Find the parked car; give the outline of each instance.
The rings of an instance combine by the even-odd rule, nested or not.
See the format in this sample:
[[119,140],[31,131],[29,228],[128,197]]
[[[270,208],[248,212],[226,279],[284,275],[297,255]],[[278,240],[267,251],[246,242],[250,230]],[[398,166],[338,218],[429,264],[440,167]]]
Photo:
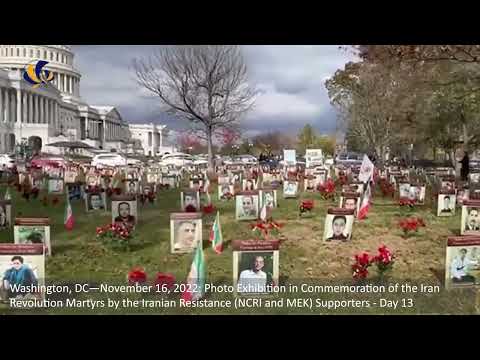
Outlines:
[[105,166],[111,167],[118,166],[126,166],[127,164],[127,159],[121,155],[116,153],[107,153],[103,154],[98,154],[94,156],[91,162],[91,165],[97,167],[97,168],[101,168]]
[[169,154],[162,157],[161,164],[165,166],[172,165],[176,167],[180,167],[189,166],[193,165],[194,161],[192,156],[188,154],[182,153],[176,153],[172,154]]
[[46,167],[63,167],[66,165],[66,161],[63,157],[57,156],[49,156],[42,155],[38,156],[34,156],[30,162],[30,167],[34,168],[38,168],[38,169]]
[[16,166],[16,162],[10,155],[6,154],[1,154],[0,157],[0,168],[1,170],[10,169],[14,168]]

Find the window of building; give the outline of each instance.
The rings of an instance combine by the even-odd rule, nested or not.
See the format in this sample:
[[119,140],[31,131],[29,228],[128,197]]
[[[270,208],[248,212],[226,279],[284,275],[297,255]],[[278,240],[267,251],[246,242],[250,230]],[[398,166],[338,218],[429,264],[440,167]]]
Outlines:
[[23,57],[26,57],[26,48],[24,48],[23,51]]
[[53,54],[54,53],[50,52],[50,60],[53,60]]
[[56,60],[58,63],[59,59],[59,54],[57,51],[56,56]]
[[48,51],[44,50],[44,58],[46,61],[47,57],[47,52]]
[[40,51],[41,50],[37,49],[37,58],[40,58]]
[[14,55],[14,49],[12,48],[10,48],[10,56],[13,57]]
[[34,55],[33,54],[33,49],[30,49],[30,56],[32,59]]
[[19,48],[15,49],[17,50],[16,53],[18,58],[20,55],[20,49]]

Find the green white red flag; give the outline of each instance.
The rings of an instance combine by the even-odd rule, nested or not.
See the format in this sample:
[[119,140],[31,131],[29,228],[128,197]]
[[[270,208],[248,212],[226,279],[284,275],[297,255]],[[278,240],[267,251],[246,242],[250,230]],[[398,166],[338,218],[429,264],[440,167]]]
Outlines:
[[71,207],[70,202],[68,198],[68,192],[67,194],[67,198],[65,212],[64,221],[64,225],[67,230],[72,230],[74,226],[74,221],[73,212]]
[[190,271],[187,278],[185,291],[182,294],[180,298],[187,302],[199,300],[204,295],[205,291],[205,263],[203,251],[201,241],[197,246],[195,252],[193,261],[191,267]]
[[220,220],[219,213],[217,210],[217,214],[214,223],[210,232],[210,240],[212,243],[212,248],[217,254],[221,254],[223,250],[223,238],[222,234]]

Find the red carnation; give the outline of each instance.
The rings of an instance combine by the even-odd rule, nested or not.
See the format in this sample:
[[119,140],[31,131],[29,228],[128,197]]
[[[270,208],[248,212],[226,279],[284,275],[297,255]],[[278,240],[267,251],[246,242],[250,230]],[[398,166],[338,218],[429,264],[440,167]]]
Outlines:
[[166,287],[169,291],[170,290],[175,286],[175,278],[173,274],[168,273],[164,273],[158,272],[155,277],[155,279],[154,284],[157,289],[162,289],[162,287]]
[[131,284],[139,283],[141,284],[146,282],[147,278],[147,276],[143,268],[138,267],[133,269],[128,273],[128,283]]
[[190,204],[186,206],[185,211],[188,212],[196,212],[196,207]]
[[214,206],[212,205],[214,204],[210,204],[205,206],[202,208],[203,213],[206,214],[210,214],[214,212],[216,210]]

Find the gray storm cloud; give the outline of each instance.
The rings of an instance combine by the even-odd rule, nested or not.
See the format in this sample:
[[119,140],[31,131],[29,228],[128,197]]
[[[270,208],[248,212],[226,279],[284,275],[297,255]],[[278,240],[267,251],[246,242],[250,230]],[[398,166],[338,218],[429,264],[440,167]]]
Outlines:
[[[298,46],[288,46],[284,45],[270,46],[243,46],[243,52],[248,66],[250,79],[261,91],[254,109],[242,122],[242,128],[255,133],[273,130],[296,131],[308,122],[321,132],[328,133],[335,131],[336,114],[330,104],[324,84],[325,79],[331,76],[339,68],[343,68],[345,63],[352,60],[352,56],[334,45]],[[149,56],[159,46],[79,45],[73,47],[75,54],[75,67],[82,73],[81,86],[81,96],[91,104],[116,106],[126,121],[133,123],[142,123],[146,122],[163,123],[172,128],[177,129],[185,128],[188,124],[172,119],[161,111],[158,99],[148,94],[137,85],[131,67],[132,60],[137,57]]]

